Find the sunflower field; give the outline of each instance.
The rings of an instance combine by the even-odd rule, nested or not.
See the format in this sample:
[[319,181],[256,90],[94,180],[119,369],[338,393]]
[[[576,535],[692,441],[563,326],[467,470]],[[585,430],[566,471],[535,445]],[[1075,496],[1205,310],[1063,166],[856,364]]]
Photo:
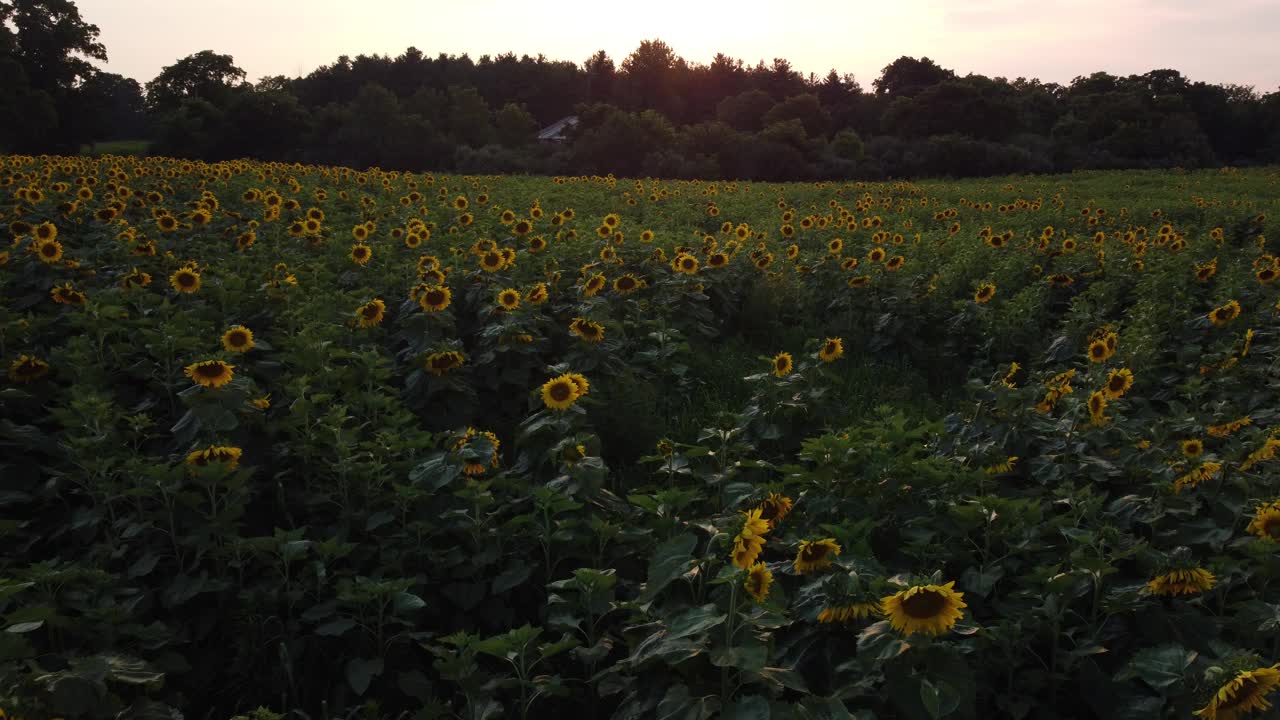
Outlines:
[[1280,261],[1265,232],[1280,203],[1276,169],[1114,172],[956,182],[790,184],[415,174],[237,161],[218,165],[164,158],[0,156],[0,471],[0,706],[8,717],[35,718],[605,718],[1267,718],[1280,680]]

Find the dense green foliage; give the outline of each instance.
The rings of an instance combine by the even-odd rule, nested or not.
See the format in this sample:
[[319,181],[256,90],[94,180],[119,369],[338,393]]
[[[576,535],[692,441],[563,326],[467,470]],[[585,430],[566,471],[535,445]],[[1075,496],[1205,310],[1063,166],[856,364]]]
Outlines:
[[[763,184],[401,174],[263,163],[0,156],[1,214],[13,244],[0,254],[0,532],[0,708],[25,718],[228,717],[262,707],[300,717],[873,718],[1186,717],[1238,673],[1280,660],[1277,454],[1280,395],[1277,264],[1264,234],[1277,208],[1277,172],[1133,172],[924,184]],[[907,585],[936,600],[963,592],[957,615],[916,633],[893,608]],[[1271,687],[1267,669],[1227,700],[1260,699]],[[804,563],[801,542],[826,539],[842,550]],[[737,553],[762,538],[758,565]]]

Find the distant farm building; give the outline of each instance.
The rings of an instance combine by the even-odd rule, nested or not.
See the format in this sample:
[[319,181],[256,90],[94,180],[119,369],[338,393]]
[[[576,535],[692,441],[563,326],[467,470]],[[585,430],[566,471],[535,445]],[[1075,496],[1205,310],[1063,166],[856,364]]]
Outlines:
[[575,114],[561,119],[541,130],[538,135],[539,142],[553,142],[557,143],[566,141],[568,132],[579,123],[579,118]]

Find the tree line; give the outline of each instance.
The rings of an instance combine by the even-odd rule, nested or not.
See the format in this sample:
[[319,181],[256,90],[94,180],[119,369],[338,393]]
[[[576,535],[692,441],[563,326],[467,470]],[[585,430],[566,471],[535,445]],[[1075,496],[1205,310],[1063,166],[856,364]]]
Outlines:
[[[107,58],[96,27],[81,19],[72,0],[0,0],[0,148],[23,152],[68,152],[95,141],[146,138],[155,153],[212,160],[238,157],[392,169],[684,177],[784,180],[986,175],[1110,168],[1196,167],[1280,162],[1280,91],[1261,94],[1251,87],[1194,82],[1172,69],[1122,77],[1098,71],[1065,84],[958,73],[925,58],[899,57],[866,88],[849,74],[804,75],[783,58],[751,65],[719,53],[709,64],[688,62],[661,40],[646,40],[619,64],[601,50],[580,64],[529,56],[427,55],[414,47],[397,56],[343,56],[303,77],[270,76],[251,83],[231,56],[207,50],[178,60],[145,84],[95,69],[87,60]],[[579,119],[562,142],[538,142],[538,130],[570,114]]]

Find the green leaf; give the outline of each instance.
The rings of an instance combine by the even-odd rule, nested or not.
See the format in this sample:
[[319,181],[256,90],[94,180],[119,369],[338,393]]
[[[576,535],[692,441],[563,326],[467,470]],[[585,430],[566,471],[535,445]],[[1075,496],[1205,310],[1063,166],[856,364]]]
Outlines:
[[6,628],[5,632],[9,633],[20,634],[31,632],[38,629],[44,625],[44,620],[38,621],[17,623]]
[[887,660],[895,657],[906,651],[911,646],[894,633],[889,622],[885,621],[880,621],[869,626],[860,633],[858,639],[858,651],[860,656],[865,656],[875,660]]
[[732,667],[751,672],[758,672],[763,669],[767,660],[767,647],[761,643],[754,645],[743,645],[726,648],[721,648],[713,652],[711,658],[712,664],[718,667]]
[[403,613],[415,611],[426,607],[426,602],[420,597],[414,594],[406,592],[399,592],[394,595],[393,604],[394,611],[398,613]]
[[494,594],[500,594],[508,591],[526,581],[532,573],[533,567],[530,563],[518,563],[509,566],[492,581],[492,590]]
[[661,590],[688,571],[693,562],[692,552],[697,543],[694,535],[687,533],[668,540],[660,545],[650,560],[646,587],[640,598],[641,603],[653,600]]
[[1129,666],[1130,670],[1155,690],[1162,690],[1182,681],[1185,670],[1194,662],[1199,653],[1175,644],[1169,644],[1139,651],[1134,657]]
[[339,618],[326,623],[316,628],[315,633],[322,636],[340,636],[356,626],[355,620],[347,618]]
[[356,694],[362,696],[368,689],[374,677],[381,675],[384,667],[384,662],[382,658],[367,659],[355,658],[347,662],[345,669],[346,679]]
[[920,689],[920,698],[930,717],[936,719],[944,717],[953,712],[959,707],[961,700],[960,696],[951,685],[943,681],[935,685],[927,678],[922,678]]
[[687,610],[671,619],[667,635],[668,639],[676,639],[686,637],[703,632],[719,625],[724,621],[727,615],[718,611],[717,607],[712,603]]
[[770,720],[770,710],[768,702],[764,698],[757,696],[741,697],[724,709],[721,716],[722,720]]

